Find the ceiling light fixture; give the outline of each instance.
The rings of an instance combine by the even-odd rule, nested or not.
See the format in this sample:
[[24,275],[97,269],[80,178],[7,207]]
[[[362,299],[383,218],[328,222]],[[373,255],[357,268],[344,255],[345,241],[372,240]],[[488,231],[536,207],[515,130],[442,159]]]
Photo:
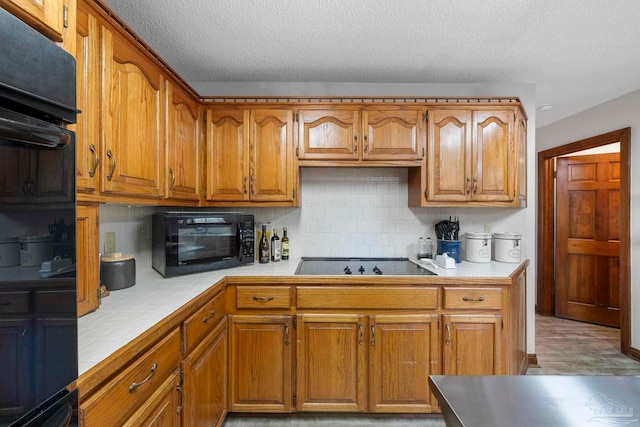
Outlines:
[[540,111],[548,111],[552,109],[554,107],[550,104],[546,104],[539,106],[537,109]]

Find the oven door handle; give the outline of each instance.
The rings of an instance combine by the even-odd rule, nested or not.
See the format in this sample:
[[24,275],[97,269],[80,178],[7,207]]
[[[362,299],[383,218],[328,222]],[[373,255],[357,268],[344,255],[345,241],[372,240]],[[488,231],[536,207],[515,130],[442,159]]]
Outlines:
[[35,145],[50,148],[62,148],[70,143],[73,132],[68,130],[46,122],[33,123],[13,120],[5,117],[0,116],[0,138],[4,138],[13,141],[23,143],[29,145]]

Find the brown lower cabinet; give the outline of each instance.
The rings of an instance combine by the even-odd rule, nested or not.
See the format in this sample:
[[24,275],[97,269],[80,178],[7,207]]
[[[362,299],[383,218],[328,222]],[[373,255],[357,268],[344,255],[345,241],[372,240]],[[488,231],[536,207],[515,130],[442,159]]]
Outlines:
[[497,279],[495,284],[475,280],[416,284],[409,281],[383,281],[378,285],[344,281],[329,286],[325,281],[305,283],[287,279],[282,282],[269,278],[227,278],[104,361],[103,366],[79,377],[81,425],[88,427],[106,425],[146,426],[221,426],[228,412],[252,413],[330,412],[335,413],[439,413],[438,405],[428,386],[428,375],[515,375],[526,373],[525,265],[509,278]]

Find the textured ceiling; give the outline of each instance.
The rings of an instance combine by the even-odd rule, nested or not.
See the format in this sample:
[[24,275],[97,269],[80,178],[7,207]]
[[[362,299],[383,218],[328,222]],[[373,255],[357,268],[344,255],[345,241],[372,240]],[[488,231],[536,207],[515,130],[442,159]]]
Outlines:
[[[348,82],[371,83],[489,83],[536,84],[536,105],[553,104],[553,110],[536,113],[536,127],[541,126],[640,88],[640,0],[490,0],[192,0],[180,2],[169,0],[102,0],[188,82]],[[216,93],[200,93],[206,97]]]

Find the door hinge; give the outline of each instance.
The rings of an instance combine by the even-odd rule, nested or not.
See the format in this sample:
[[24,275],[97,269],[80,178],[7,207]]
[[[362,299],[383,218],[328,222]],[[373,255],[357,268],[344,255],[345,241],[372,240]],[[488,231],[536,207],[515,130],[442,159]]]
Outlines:
[[292,118],[293,122],[298,122],[299,120],[299,113],[293,113],[293,117]]
[[293,317],[292,320],[292,324],[294,329],[298,328],[297,327],[297,317]]
[[299,147],[296,147],[296,157],[300,156],[299,155]]
[[426,150],[424,146],[422,149],[422,156],[425,157],[426,155]]
[[98,286],[97,291],[97,297],[99,305],[101,303],[102,295],[102,290],[100,286]]
[[553,177],[554,179],[557,178],[557,171],[554,170],[553,173]]
[[65,5],[63,7],[63,26],[64,28],[68,28],[68,7],[69,6]]
[[428,199],[428,190],[426,190],[425,189],[424,194],[425,199]]
[[294,394],[293,397],[293,406],[296,407],[297,405],[297,395]]
[[440,319],[438,316],[437,321],[437,328],[439,331],[440,327]]
[[296,191],[297,190],[293,189],[292,194],[293,199],[297,198],[296,197]]
[[503,331],[504,327],[504,322],[502,318],[501,320],[501,328]]
[[423,121],[426,123],[428,123],[428,113],[423,113]]

